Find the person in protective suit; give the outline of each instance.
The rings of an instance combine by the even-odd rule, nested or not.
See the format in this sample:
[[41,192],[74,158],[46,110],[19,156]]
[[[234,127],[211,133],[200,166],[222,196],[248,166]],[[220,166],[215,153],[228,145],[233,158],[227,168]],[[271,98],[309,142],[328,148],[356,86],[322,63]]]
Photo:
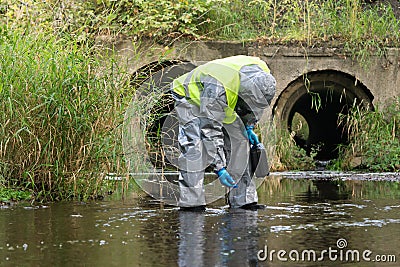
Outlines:
[[249,144],[257,145],[259,140],[253,129],[265,109],[269,106],[274,95],[276,82],[265,62],[256,57],[239,55],[210,61],[175,79],[172,83],[172,93],[175,99],[175,108],[179,124],[178,140],[181,153],[178,162],[180,171],[179,180],[180,196],[178,204],[182,210],[205,210],[204,172],[207,167],[211,166],[222,184],[229,188],[228,202],[231,208],[257,209],[265,207],[258,204],[258,198],[255,184],[251,176],[249,165]]

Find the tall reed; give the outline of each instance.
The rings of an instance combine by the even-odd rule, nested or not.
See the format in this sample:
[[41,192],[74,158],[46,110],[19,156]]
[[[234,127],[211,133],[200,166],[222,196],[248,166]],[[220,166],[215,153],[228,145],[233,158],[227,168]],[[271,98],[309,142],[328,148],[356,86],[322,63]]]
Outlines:
[[118,127],[122,120],[123,104],[120,100],[121,90],[125,88],[122,80],[116,74],[112,62],[100,62],[95,58],[99,58],[95,50],[67,39],[56,39],[52,34],[13,29],[2,27],[0,32],[0,166],[5,186],[17,186],[33,190],[37,198],[48,199],[88,198],[97,194],[103,178],[101,174],[122,167],[121,158],[120,131]]
[[337,168],[349,170],[355,168],[366,169],[372,171],[400,171],[400,99],[398,98],[389,106],[378,109],[373,112],[361,109],[360,107],[354,107],[348,115],[344,115],[340,117],[340,123],[346,126],[348,130],[349,140],[349,145],[341,147],[340,158],[332,165]]
[[300,147],[296,145],[293,135],[295,133],[289,133],[287,129],[285,129],[281,126],[278,126],[276,133],[276,141],[275,150],[273,156],[271,160],[271,170],[274,171],[299,170],[315,170],[315,165],[314,154],[308,155],[306,151]]

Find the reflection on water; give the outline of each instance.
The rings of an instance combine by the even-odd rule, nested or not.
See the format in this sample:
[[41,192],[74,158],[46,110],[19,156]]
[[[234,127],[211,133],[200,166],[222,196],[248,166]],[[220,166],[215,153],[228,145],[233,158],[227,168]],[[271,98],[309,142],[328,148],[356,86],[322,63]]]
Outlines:
[[179,217],[180,226],[179,233],[180,238],[178,256],[178,266],[226,266],[230,263],[234,263],[238,266],[254,266],[257,262],[258,240],[259,238],[257,226],[257,212],[253,212],[242,210],[232,210],[223,212],[215,211],[215,214],[207,213],[180,212]]
[[[180,212],[176,207],[165,207],[145,197],[129,196],[123,200],[109,200],[87,203],[57,203],[46,206],[21,206],[0,209],[0,258],[1,266],[280,266],[285,265],[322,266],[397,266],[400,259],[400,184],[395,181],[379,181],[340,179],[298,179],[279,177],[271,177],[263,183],[259,189],[260,202],[268,205],[267,210],[256,211],[229,210],[222,200],[212,205],[204,213]],[[347,243],[346,249],[362,251],[371,250],[373,255],[395,255],[398,263],[356,262],[331,261],[326,256],[322,262],[302,261],[304,262],[280,261],[276,256],[261,262],[257,257],[258,252],[267,247],[268,252],[281,250],[290,251],[313,250],[319,252],[330,247],[338,249],[337,245],[338,239],[344,239]]]

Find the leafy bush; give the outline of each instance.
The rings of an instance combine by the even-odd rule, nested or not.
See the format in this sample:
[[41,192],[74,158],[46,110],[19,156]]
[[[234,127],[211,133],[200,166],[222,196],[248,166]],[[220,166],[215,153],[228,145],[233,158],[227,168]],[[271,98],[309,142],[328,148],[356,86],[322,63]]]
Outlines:
[[120,34],[147,36],[154,37],[179,33],[187,35],[197,36],[198,29],[198,25],[207,21],[206,13],[218,3],[225,3],[227,0],[181,0],[177,1],[167,0],[152,1],[144,0],[123,0],[119,1],[107,0],[97,0],[81,1],[75,0],[69,1],[65,0],[57,1],[44,1],[30,0],[23,2],[15,0],[6,0],[0,6],[0,13],[5,15],[4,19],[9,23],[26,24],[53,29],[56,34],[65,33],[72,34],[77,40],[85,40],[92,35],[103,34]]
[[215,3],[223,3],[226,1],[216,0],[208,0],[194,1],[186,0],[172,1],[168,0],[154,1],[139,0],[135,1],[119,1],[116,5],[114,1],[107,0],[106,2],[111,9],[116,9],[118,13],[124,15],[117,19],[118,22],[130,28],[130,32],[134,34],[145,34],[151,36],[160,36],[166,34],[180,33],[197,36],[198,27],[206,18],[204,15],[213,7]]
[[399,38],[398,30],[400,23],[394,14],[392,7],[388,4],[381,4],[373,6],[363,4],[362,1],[356,0],[322,1],[318,0],[309,1],[291,0],[248,0],[244,1],[234,0],[228,4],[219,6],[210,11],[209,19],[213,22],[204,26],[211,30],[215,30],[209,35],[216,38],[237,38],[244,35],[255,37],[278,38],[284,41],[295,40],[311,42],[312,41],[332,41],[339,38],[343,41],[358,40],[380,39],[384,42],[390,41],[391,37]]

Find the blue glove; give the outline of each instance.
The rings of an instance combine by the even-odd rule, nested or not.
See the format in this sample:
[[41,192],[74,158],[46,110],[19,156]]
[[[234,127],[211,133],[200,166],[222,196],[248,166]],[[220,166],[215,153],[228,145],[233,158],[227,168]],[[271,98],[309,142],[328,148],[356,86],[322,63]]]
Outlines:
[[235,182],[228,172],[227,172],[225,168],[223,168],[216,172],[220,181],[222,185],[224,185],[228,187],[232,187],[235,188],[238,186],[235,183]]
[[256,145],[260,143],[258,137],[254,132],[254,130],[253,132],[254,126],[246,126],[246,128],[247,136],[249,140],[252,145]]

